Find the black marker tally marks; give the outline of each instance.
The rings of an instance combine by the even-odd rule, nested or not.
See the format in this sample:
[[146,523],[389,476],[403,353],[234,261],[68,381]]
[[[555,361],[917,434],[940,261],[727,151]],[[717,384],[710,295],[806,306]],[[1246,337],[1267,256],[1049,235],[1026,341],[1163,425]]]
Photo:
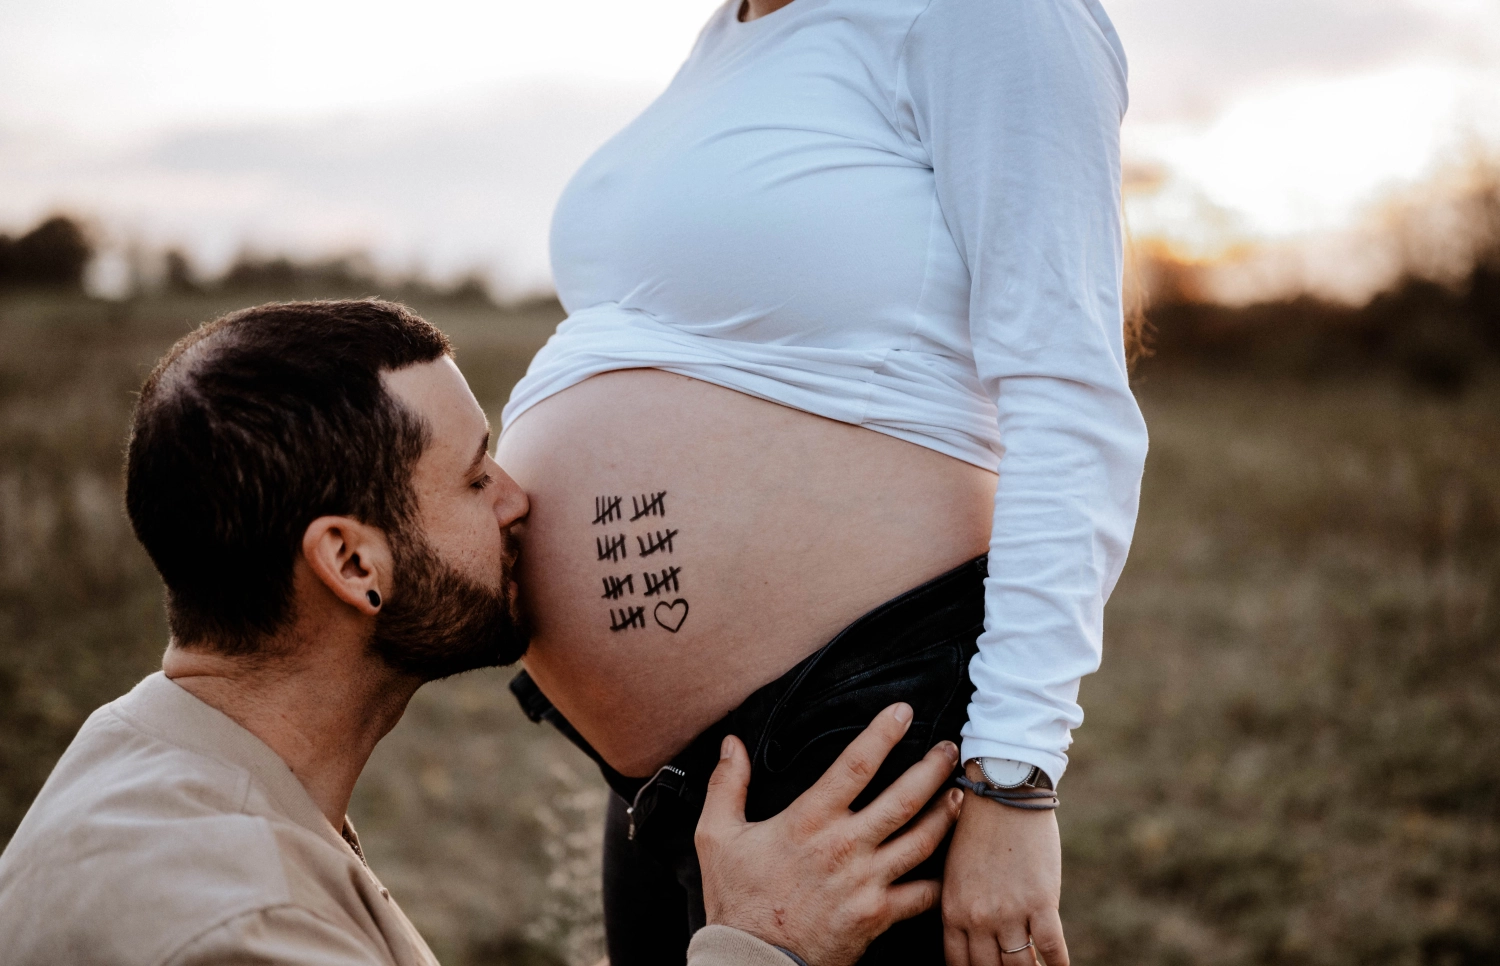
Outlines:
[[663,592],[677,592],[679,588],[678,578],[681,567],[674,566],[663,569],[658,576],[650,572],[643,572],[642,575],[645,588],[643,595],[648,597],[657,595]]
[[619,609],[610,608],[611,632],[619,632],[631,628],[645,629],[644,606],[638,606]]
[[619,599],[623,594],[628,593],[634,596],[633,575],[627,574],[623,577],[606,576],[602,579],[604,591],[601,597],[611,600]]
[[596,539],[597,561],[605,561],[616,562],[627,557],[625,535],[621,534],[614,537],[601,537]]
[[609,497],[608,496],[595,497],[596,514],[592,524],[601,525],[620,519],[622,514],[621,509],[622,498],[618,496]]
[[668,553],[673,553],[672,540],[680,531],[673,529],[669,529],[665,531],[657,531],[648,534],[644,537],[637,536],[638,546],[638,556],[645,557],[663,550]]
[[667,491],[659,491],[651,495],[644,494],[632,497],[633,510],[632,523],[646,516],[665,516],[664,499]]

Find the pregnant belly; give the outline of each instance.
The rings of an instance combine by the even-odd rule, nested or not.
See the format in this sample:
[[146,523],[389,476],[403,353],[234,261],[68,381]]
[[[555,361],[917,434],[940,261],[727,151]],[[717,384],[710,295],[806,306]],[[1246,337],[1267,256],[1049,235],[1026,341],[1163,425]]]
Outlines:
[[911,443],[659,370],[634,369],[599,375],[539,403],[503,430],[497,460],[528,494],[532,511],[519,531],[521,599],[535,630],[525,666],[548,697],[613,767],[629,776],[648,776],[760,686],[774,680],[864,612],[986,550],[996,475]]

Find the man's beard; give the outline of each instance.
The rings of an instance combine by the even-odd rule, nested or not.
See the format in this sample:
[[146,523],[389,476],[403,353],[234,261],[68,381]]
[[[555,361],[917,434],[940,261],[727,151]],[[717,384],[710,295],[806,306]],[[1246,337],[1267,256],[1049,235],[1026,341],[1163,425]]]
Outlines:
[[377,617],[371,646],[391,667],[429,681],[480,668],[509,665],[519,660],[527,648],[528,636],[520,618],[516,601],[510,591],[513,554],[507,553],[498,591],[487,588],[447,565],[413,526],[392,535],[394,585],[388,601]]

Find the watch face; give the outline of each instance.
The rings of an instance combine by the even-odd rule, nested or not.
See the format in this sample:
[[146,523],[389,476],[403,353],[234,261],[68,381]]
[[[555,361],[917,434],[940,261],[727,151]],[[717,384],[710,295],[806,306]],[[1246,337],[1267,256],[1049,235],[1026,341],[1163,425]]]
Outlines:
[[978,759],[981,769],[989,783],[1000,788],[1015,788],[1025,783],[1032,773],[1033,766],[1027,763],[1009,759],[988,757]]

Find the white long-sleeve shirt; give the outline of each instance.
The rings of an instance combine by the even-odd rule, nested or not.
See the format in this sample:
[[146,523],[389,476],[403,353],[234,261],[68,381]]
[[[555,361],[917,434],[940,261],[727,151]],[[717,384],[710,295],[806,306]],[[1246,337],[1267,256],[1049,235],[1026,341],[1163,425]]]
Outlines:
[[974,687],[962,756],[1010,758],[1038,765],[1056,782],[1064,770],[1071,729],[1082,721],[1077,684],[1100,664],[1103,606],[1124,564],[1136,514],[1147,432],[1129,387],[1122,339],[1119,127],[1126,104],[1126,64],[1117,36],[1097,0],[798,0],[750,23],[737,21],[738,0],[717,10],[667,91],[580,168],[558,204],[552,230],[552,260],[559,295],[569,314],[517,386],[502,416],[507,423],[540,400],[601,372],[641,366],[672,371],[916,443],[999,473],[990,547],[985,626],[971,671]]

